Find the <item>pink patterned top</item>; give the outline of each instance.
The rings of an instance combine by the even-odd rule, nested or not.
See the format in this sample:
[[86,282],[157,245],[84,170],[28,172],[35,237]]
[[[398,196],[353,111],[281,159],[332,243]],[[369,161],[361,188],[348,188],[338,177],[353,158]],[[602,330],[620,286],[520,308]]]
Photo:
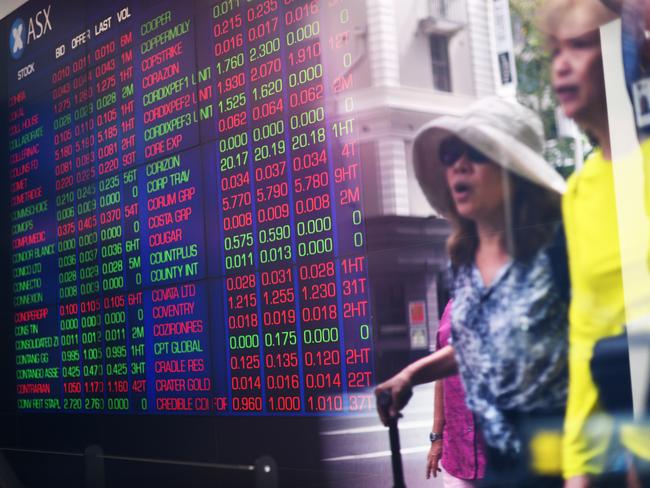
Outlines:
[[[472,412],[466,406],[463,386],[458,375],[443,379],[444,411],[445,422],[443,432],[443,447],[441,464],[448,473],[457,478],[472,480],[483,478],[486,464],[484,446],[482,437],[476,426]],[[451,335],[451,307],[452,301],[449,301],[441,318],[437,338],[437,348],[445,347],[448,343]]]

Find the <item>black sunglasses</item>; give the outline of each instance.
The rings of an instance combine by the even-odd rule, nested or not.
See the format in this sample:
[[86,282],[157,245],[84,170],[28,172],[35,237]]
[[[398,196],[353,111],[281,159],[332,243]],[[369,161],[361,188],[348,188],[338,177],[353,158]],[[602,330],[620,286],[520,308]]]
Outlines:
[[468,159],[474,163],[483,164],[490,162],[490,158],[471,146],[456,137],[449,137],[441,142],[439,148],[439,159],[443,167],[450,167],[465,154],[467,155]]

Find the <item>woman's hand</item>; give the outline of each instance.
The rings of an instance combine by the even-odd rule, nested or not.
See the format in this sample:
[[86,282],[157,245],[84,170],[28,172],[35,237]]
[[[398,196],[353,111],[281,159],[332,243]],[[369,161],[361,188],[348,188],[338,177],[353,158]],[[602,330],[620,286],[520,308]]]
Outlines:
[[377,403],[377,409],[381,422],[387,427],[390,419],[398,417],[400,411],[408,402],[412,394],[412,387],[409,375],[404,370],[376,387],[375,392]]
[[441,471],[439,464],[442,454],[442,441],[440,438],[432,443],[429,451],[427,455],[426,476],[429,480],[432,474],[434,478],[437,477],[437,473]]
[[412,386],[433,381],[458,373],[453,347],[448,345],[427,356],[416,361],[388,380],[376,387],[375,392],[379,416],[383,424],[387,426],[390,419],[397,418],[401,409],[407,404],[412,394]]

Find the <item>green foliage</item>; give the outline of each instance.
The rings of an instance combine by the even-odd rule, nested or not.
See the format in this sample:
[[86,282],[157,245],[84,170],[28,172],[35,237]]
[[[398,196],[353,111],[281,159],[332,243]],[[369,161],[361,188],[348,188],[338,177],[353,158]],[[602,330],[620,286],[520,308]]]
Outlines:
[[575,139],[565,137],[548,141],[545,149],[544,156],[547,161],[551,162],[557,171],[566,178],[574,171]]
[[520,102],[538,113],[543,122],[546,139],[549,143],[545,155],[550,163],[562,172],[566,171],[565,166],[573,164],[573,154],[574,140],[565,138],[558,138],[555,114],[556,102],[552,89],[550,74],[551,62],[550,57],[545,47],[544,37],[536,25],[536,15],[543,0],[510,0],[517,73],[518,90],[517,97]]

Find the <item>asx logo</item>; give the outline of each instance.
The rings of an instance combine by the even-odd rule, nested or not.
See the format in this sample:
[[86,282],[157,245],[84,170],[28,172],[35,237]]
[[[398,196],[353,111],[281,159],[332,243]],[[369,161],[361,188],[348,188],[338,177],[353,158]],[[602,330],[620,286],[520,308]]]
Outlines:
[[26,38],[27,34],[24,22],[21,18],[17,18],[12,25],[10,33],[9,43],[10,47],[10,53],[14,59],[18,59],[22,56],[26,42]]
[[26,27],[22,18],[17,18],[11,26],[9,41],[10,54],[15,59],[19,59],[22,55],[26,46],[32,41],[39,39],[48,32],[52,30],[52,25],[50,19],[51,4],[48,7],[39,11],[32,17],[30,17]]

